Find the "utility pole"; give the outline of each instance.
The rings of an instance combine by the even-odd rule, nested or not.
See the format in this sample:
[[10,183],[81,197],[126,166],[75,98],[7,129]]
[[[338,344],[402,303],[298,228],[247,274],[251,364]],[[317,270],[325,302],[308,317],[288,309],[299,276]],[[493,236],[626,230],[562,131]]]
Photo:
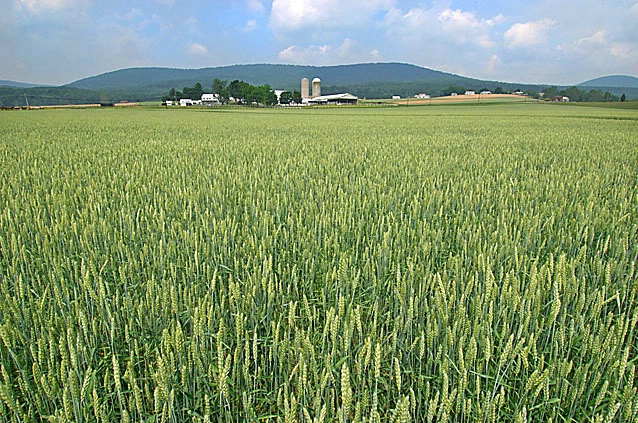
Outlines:
[[24,93],[25,100],[27,109],[29,108],[29,104],[27,95],[28,94]]

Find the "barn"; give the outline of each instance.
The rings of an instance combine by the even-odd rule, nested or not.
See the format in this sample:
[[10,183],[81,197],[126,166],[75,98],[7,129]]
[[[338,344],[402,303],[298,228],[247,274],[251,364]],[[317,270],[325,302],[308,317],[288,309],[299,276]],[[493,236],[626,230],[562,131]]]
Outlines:
[[311,105],[333,105],[358,104],[358,97],[353,95],[349,93],[344,93],[342,94],[338,94],[319,96],[313,98],[307,99],[307,103]]

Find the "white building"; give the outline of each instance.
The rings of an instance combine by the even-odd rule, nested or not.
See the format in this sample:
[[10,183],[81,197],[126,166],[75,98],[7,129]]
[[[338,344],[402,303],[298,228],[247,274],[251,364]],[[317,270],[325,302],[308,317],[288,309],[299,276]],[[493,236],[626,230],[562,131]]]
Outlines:
[[414,98],[421,99],[429,99],[430,97],[430,95],[422,93],[420,94],[418,94],[414,96]]
[[464,95],[468,96],[472,96],[476,95],[475,91],[474,91],[469,90],[465,92]]
[[322,105],[329,104],[333,105],[354,104],[358,104],[358,97],[353,95],[349,93],[345,93],[341,94],[337,94],[321,96],[316,97],[308,99],[304,99],[304,104],[315,105]]
[[208,105],[208,106],[217,105],[221,104],[218,94],[202,94],[201,100],[201,104]]
[[315,77],[312,81],[312,98],[313,98],[321,96],[321,79],[317,77]]
[[180,99],[180,106],[188,106],[201,105],[203,101],[199,100],[185,99]]

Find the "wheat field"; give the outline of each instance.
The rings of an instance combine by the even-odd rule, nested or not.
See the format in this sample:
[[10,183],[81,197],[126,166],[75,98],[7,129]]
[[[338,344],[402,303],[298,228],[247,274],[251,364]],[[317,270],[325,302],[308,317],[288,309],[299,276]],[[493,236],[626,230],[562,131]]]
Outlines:
[[291,110],[169,110],[149,108],[125,109],[0,112],[0,422],[125,422],[638,422],[638,277],[638,114],[634,111],[514,103],[510,105]]

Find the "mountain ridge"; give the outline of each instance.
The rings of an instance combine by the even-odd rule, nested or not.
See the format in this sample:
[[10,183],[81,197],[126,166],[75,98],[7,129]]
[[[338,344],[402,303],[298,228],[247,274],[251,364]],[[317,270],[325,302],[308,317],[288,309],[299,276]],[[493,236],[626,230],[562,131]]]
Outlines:
[[638,88],[638,78],[633,76],[625,75],[609,75],[592,79],[581,83],[576,86],[581,87],[603,87],[626,88]]
[[32,88],[34,87],[47,86],[43,84],[28,83],[9,80],[0,80],[0,87],[24,88]]
[[[389,62],[378,62],[341,65],[321,66],[277,64],[247,64],[200,68],[138,67],[120,69],[80,79],[64,85],[56,86],[20,83],[9,81],[0,81],[0,103],[6,105],[26,103],[25,93],[34,102],[45,104],[64,104],[81,100],[104,101],[158,101],[172,89],[181,90],[185,87],[192,87],[197,82],[201,83],[205,92],[210,92],[214,78],[228,81],[239,80],[255,85],[269,85],[272,89],[299,90],[302,77],[312,79],[318,76],[322,81],[322,94],[349,92],[363,98],[388,98],[394,95],[405,97],[421,93],[437,96],[447,92],[461,92],[465,89],[479,91],[485,90],[511,92],[520,90],[530,93],[539,93],[552,85],[503,82],[477,79],[436,70],[407,63]],[[626,93],[626,99],[638,99],[638,77],[616,75],[598,78],[580,83],[577,87],[607,91],[619,97]],[[612,86],[626,83],[632,85],[635,81],[637,86]],[[574,86],[562,86],[554,85],[562,89]]]
[[329,85],[346,85],[370,82],[411,82],[422,80],[461,78],[462,79],[473,79],[410,64],[393,62],[379,62],[342,65],[322,66],[271,64],[249,64],[199,68],[195,69],[154,67],[141,67],[121,69],[74,81],[66,85],[85,89],[118,88],[148,86],[162,84],[167,88],[181,88],[166,85],[170,82],[173,83],[209,79],[211,83],[214,78],[229,80],[238,79],[256,85],[268,84],[272,87],[291,89],[298,86],[302,77],[312,79],[317,76]]

